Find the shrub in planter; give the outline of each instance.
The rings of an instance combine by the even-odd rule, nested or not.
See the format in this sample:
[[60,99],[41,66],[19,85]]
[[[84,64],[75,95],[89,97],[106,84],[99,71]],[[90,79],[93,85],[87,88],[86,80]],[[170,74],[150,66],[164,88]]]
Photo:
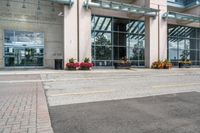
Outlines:
[[190,68],[192,63],[190,60],[186,60],[184,61],[180,61],[179,64],[179,68]]
[[80,65],[77,61],[76,63],[74,58],[70,58],[72,59],[69,59],[69,63],[66,64],[67,69],[70,70],[76,70]]
[[171,66],[173,66],[171,62],[166,59],[166,60],[163,61],[159,60],[152,63],[152,68],[155,69],[169,69],[173,67]]
[[124,57],[119,61],[114,63],[115,70],[116,69],[130,69],[131,68],[131,64],[126,57]]
[[90,63],[90,59],[89,58],[85,58],[84,61],[85,62],[80,63],[80,69],[83,70],[89,70],[94,66],[92,65],[94,64]]
[[173,67],[172,63],[166,59],[163,63],[164,63],[164,67],[165,69],[169,69]]
[[179,63],[179,68],[190,68],[192,63],[188,58],[190,54],[188,50],[184,50],[180,56],[181,56],[181,61]]
[[152,68],[155,69],[163,69],[164,67],[164,63],[161,61],[159,60],[152,63]]

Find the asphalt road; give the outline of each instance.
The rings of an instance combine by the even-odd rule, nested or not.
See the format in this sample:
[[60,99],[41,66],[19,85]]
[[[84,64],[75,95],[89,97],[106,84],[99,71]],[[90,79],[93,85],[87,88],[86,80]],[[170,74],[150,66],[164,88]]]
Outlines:
[[51,106],[49,108],[53,128],[55,133],[200,133],[200,93],[196,92],[190,92],[188,93],[169,94],[167,95],[146,97],[144,98],[140,98],[120,100],[106,101],[87,103],[73,104],[69,105]]

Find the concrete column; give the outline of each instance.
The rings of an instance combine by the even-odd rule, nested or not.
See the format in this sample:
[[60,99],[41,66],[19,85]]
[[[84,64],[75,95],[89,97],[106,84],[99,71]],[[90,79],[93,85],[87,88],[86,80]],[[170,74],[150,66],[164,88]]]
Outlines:
[[77,0],[79,1],[79,20],[78,18],[79,22],[79,60],[80,62],[84,60],[85,57],[90,58],[90,60],[92,59],[91,52],[92,52],[91,39],[91,10],[86,10],[83,6],[83,2],[85,1],[81,0]]
[[163,60],[167,58],[167,21],[163,20],[162,17],[165,12],[167,12],[167,0],[146,0],[146,7],[157,9],[160,9],[160,11],[159,15],[155,18],[149,17],[145,17],[145,35],[146,39],[145,58],[145,66],[150,68],[153,62],[159,60],[157,59]]
[[76,59],[78,58],[77,53],[78,55],[77,51],[78,53],[77,44],[77,38],[78,40],[77,34],[78,30],[77,32],[77,2],[76,0],[72,7],[65,6],[64,9],[64,66],[67,63],[70,58],[74,58]]

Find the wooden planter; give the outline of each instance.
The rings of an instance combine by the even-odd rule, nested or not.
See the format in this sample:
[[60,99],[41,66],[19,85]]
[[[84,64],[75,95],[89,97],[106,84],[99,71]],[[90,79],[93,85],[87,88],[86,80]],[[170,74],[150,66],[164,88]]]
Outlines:
[[131,64],[129,63],[114,63],[115,70],[116,69],[130,69],[131,68]]
[[180,61],[179,66],[179,68],[190,68],[191,66],[191,64],[187,63],[181,63]]

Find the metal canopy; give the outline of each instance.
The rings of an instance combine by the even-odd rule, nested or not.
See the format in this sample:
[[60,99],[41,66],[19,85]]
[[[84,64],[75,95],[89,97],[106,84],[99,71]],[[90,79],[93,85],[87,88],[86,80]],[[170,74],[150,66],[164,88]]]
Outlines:
[[93,2],[89,0],[85,0],[84,5],[85,8],[88,9],[93,7],[96,8],[100,8],[113,10],[126,12],[133,13],[141,15],[149,16],[154,17],[156,17],[158,13],[160,10],[149,8],[141,7],[130,4],[121,3],[117,2],[113,2],[109,1],[100,0]]
[[199,6],[200,6],[200,0],[181,0],[177,1],[171,0],[166,1],[168,2],[168,6],[170,6],[178,8],[184,8],[188,9],[193,8]]
[[61,4],[72,6],[74,2],[74,0],[50,0],[50,1]]
[[195,16],[190,14],[186,14],[174,12],[168,12],[164,14],[163,17],[165,19],[171,19],[183,21],[190,22],[200,23],[200,16]]

